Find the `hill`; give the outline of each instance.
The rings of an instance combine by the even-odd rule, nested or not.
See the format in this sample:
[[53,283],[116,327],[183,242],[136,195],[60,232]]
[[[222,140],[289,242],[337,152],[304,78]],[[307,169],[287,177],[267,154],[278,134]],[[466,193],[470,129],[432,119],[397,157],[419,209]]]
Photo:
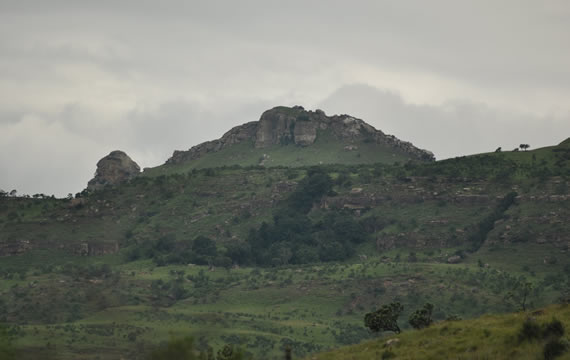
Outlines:
[[[397,163],[324,164],[319,166],[214,166],[213,158],[223,150],[138,173],[138,168],[125,154],[114,152],[104,159],[98,172],[98,189],[77,194],[75,198],[57,199],[38,194],[31,197],[0,196],[0,321],[7,324],[15,346],[22,351],[20,358],[38,358],[50,354],[63,359],[92,359],[137,358],[171,336],[193,335],[200,349],[239,343],[246,351],[266,359],[281,358],[283,346],[292,345],[296,357],[362,341],[371,337],[361,323],[365,313],[396,299],[405,305],[404,317],[426,301],[436,304],[434,318],[441,321],[454,314],[466,318],[518,310],[520,303],[506,295],[532,283],[529,305],[535,307],[554,303],[570,291],[568,259],[570,215],[568,203],[569,142],[530,151],[488,153],[440,161],[408,161]],[[287,149],[309,149],[319,141],[318,135],[312,145],[271,145]],[[133,171],[122,172],[122,163]],[[204,168],[195,165],[205,160]]]
[[165,174],[186,172],[195,168],[219,167],[236,165],[245,166],[263,165],[267,167],[276,166],[296,167],[323,164],[353,164],[405,162],[409,160],[422,161],[433,161],[434,157],[431,152],[419,149],[408,142],[402,141],[393,136],[385,134],[361,120],[348,115],[327,116],[322,110],[308,111],[299,106],[291,108],[287,107],[278,107],[265,111],[261,116],[259,121],[247,123],[230,130],[219,139],[197,145],[186,151],[175,151],[172,157],[163,166],[147,170],[147,174]]
[[[443,321],[419,331],[408,331],[396,336],[391,336],[321,354],[313,355],[307,358],[313,360],[335,360],[348,359],[352,360],[385,359],[473,359],[570,359],[570,349],[566,348],[568,343],[567,331],[570,327],[570,307],[566,304],[553,306],[531,312],[500,315],[487,315],[473,320],[453,321]],[[556,319],[561,322],[566,332],[559,340],[555,330]],[[552,331],[545,333],[545,329],[550,325]]]

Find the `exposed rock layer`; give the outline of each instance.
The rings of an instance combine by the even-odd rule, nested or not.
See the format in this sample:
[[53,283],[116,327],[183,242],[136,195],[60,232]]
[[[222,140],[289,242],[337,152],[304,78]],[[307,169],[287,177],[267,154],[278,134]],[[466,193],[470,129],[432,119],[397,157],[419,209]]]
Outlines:
[[166,162],[170,164],[181,163],[197,159],[210,152],[215,152],[244,141],[252,141],[256,148],[266,148],[271,146],[289,144],[293,143],[300,146],[310,146],[316,141],[318,130],[330,130],[333,135],[342,142],[349,143],[360,141],[364,141],[387,145],[395,150],[406,154],[411,158],[424,161],[434,161],[434,156],[431,152],[417,148],[408,142],[402,141],[391,135],[387,135],[359,119],[346,115],[327,116],[322,110],[312,111],[306,111],[301,107],[297,106],[292,108],[278,107],[265,111],[258,122],[250,122],[233,128],[225,134],[220,139],[206,142],[193,147],[187,151],[175,151],[172,157]]
[[114,185],[126,182],[136,176],[140,173],[140,168],[137,163],[132,160],[126,153],[117,150],[102,158],[97,164],[97,169],[93,179],[88,182],[88,190],[97,190],[107,185]]

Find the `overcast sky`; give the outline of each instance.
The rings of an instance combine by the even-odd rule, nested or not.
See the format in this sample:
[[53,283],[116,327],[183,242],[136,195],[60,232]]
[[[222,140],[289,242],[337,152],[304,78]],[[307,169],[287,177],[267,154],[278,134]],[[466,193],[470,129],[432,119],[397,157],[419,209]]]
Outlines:
[[328,114],[347,113],[360,118],[381,130],[434,152],[438,159],[494,150],[498,145],[508,150],[524,142],[535,148],[560,142],[570,135],[570,2],[566,0],[522,0],[310,1],[234,0],[220,1],[114,1],[0,0],[0,189],[62,196],[82,190],[95,171],[97,161],[114,149],[125,150],[142,168],[160,165],[177,149],[187,149],[200,142],[217,138],[233,126],[258,119],[263,110],[279,105],[301,105],[308,109],[322,108]]

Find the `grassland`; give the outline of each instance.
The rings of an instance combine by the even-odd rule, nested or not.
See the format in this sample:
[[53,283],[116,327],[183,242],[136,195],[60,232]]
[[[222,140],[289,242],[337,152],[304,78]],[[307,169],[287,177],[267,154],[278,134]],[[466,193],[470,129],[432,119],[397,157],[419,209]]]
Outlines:
[[244,167],[261,165],[267,167],[283,166],[288,167],[302,167],[314,165],[333,164],[371,164],[380,163],[389,164],[406,162],[410,158],[406,154],[382,144],[376,144],[371,142],[359,141],[351,144],[353,150],[346,150],[345,145],[333,136],[330,131],[320,130],[315,143],[310,146],[298,146],[294,144],[277,145],[266,148],[256,148],[252,142],[242,142],[223,149],[219,151],[209,153],[195,160],[180,164],[167,164],[144,171],[146,176],[155,176],[185,173],[193,169],[213,168],[238,165]]
[[[555,319],[561,320],[567,330],[570,326],[570,305],[554,305],[537,311],[497,315],[486,315],[476,319],[459,321],[443,321],[419,331],[407,331],[397,336],[391,335],[375,340],[308,357],[312,360],[404,359],[518,359],[543,359],[547,339],[538,339],[529,341],[519,339],[524,321],[531,317],[541,327]],[[570,354],[567,350],[565,355],[555,358],[560,359],[570,359]],[[562,337],[561,343],[568,342],[567,335]]]
[[[291,345],[297,358],[373,338],[363,325],[363,314],[395,300],[405,304],[403,319],[426,302],[435,304],[434,318],[441,322],[453,314],[466,318],[517,311],[522,303],[517,293],[527,281],[534,286],[527,305],[533,308],[555,303],[568,294],[570,287],[568,249],[570,217],[568,203],[568,160],[563,146],[516,153],[492,153],[428,164],[400,164],[329,165],[323,167],[335,183],[331,192],[315,203],[308,216],[315,225],[333,211],[354,219],[366,231],[366,237],[347,261],[298,264],[261,268],[243,262],[227,268],[184,264],[160,264],[144,255],[133,259],[131,252],[167,237],[183,246],[202,234],[214,240],[219,254],[225,255],[232,243],[246,241],[250,230],[272,221],[274,213],[307,175],[308,168],[223,166],[216,162],[184,168],[158,168],[120,187],[108,188],[80,199],[0,198],[0,250],[5,256],[0,259],[0,322],[7,324],[20,358],[102,359],[141,358],[154,346],[174,336],[193,335],[199,348],[238,344],[259,359],[281,358],[284,346]],[[447,346],[461,358],[494,358],[508,337],[509,314],[477,319],[488,327],[497,346],[483,353],[481,334],[471,333],[470,323],[443,323],[420,334],[424,345],[414,339],[418,332],[406,331],[394,353],[403,353],[406,344],[428,356],[435,356]],[[505,196],[515,190],[518,196],[485,233],[484,241],[475,252],[469,241]],[[384,352],[382,341],[355,348],[354,354]],[[280,162],[297,161],[293,151],[269,155]],[[445,326],[461,335],[457,339],[440,333]],[[473,339],[462,345],[461,334]],[[433,350],[426,350],[429,340],[436,344]],[[323,147],[319,162],[330,149]],[[449,263],[455,255],[459,263]]]

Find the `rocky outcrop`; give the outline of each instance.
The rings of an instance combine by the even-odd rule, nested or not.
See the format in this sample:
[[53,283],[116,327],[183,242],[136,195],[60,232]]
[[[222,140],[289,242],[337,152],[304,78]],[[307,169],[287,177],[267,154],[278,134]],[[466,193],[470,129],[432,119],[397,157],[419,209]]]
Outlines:
[[97,190],[109,185],[114,185],[126,182],[136,176],[140,173],[140,167],[124,152],[117,150],[102,158],[97,164],[97,169],[93,179],[88,182],[87,190]]
[[202,143],[193,147],[187,151],[174,151],[173,156],[166,163],[182,163],[200,158],[206,154],[212,152],[216,152],[226,147],[255,138],[258,126],[258,122],[251,122],[235,127],[226,133],[220,139]]
[[295,144],[299,146],[311,146],[316,141],[319,130],[328,130],[335,137],[349,146],[353,143],[362,141],[370,143],[382,144],[397,151],[405,154],[414,159],[422,161],[431,161],[435,160],[433,153],[417,148],[408,142],[402,141],[391,135],[387,135],[361,120],[348,115],[341,115],[327,116],[322,110],[308,111],[298,105],[292,108],[284,107],[278,107],[265,111],[258,122],[250,122],[233,128],[220,139],[203,143],[193,147],[187,151],[175,151],[172,157],[168,160],[166,164],[176,164],[196,159],[210,152],[215,152],[244,141],[251,141],[256,148],[266,148],[277,145]]

